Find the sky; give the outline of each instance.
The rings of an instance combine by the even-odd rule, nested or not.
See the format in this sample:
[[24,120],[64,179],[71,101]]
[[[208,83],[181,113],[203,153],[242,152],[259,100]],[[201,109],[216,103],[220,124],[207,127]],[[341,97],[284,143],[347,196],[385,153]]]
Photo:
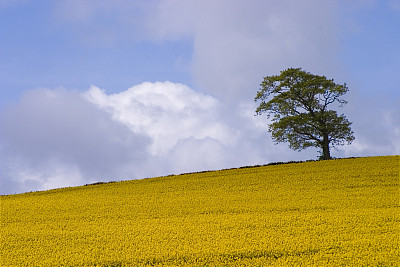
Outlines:
[[255,97],[264,76],[276,75],[285,68],[300,67],[314,74],[326,76],[341,84],[346,83],[350,91],[344,96],[349,104],[338,110],[352,122],[355,140],[352,144],[338,147],[331,152],[333,157],[400,155],[400,0],[329,0],[211,0],[198,1],[182,0],[114,0],[0,0],[0,194],[10,194],[103,182],[136,179],[197,171],[214,170],[282,161],[318,159],[318,149],[310,148],[299,152],[289,149],[287,143],[275,144],[267,130],[269,121],[266,116],[255,116]]

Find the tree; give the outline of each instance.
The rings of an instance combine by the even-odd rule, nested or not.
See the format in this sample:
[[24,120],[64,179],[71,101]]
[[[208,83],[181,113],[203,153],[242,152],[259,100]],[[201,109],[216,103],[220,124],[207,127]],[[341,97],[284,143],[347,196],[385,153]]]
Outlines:
[[310,147],[319,147],[321,151],[320,159],[331,159],[330,148],[339,145],[350,144],[354,139],[353,132],[350,127],[351,124],[343,114],[338,115],[336,111],[328,109],[328,106],[336,104],[339,108],[348,102],[340,98],[349,91],[345,83],[342,85],[334,83],[334,79],[328,79],[324,76],[314,75],[299,68],[291,68],[281,71],[280,75],[264,77],[261,87],[256,96],[255,101],[261,101],[256,111],[257,116],[267,111],[268,118],[272,117],[272,122],[269,126],[268,131],[271,132],[274,143],[288,142],[290,148],[298,151]]

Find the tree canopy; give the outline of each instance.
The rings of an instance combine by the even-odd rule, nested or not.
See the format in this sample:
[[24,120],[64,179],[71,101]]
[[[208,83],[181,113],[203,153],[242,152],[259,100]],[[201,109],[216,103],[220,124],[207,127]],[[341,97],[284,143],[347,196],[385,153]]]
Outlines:
[[328,108],[331,105],[341,107],[348,102],[341,98],[349,90],[346,84],[336,84],[333,79],[328,79],[324,76],[315,75],[303,70],[300,68],[290,68],[282,71],[279,75],[265,77],[254,101],[259,101],[260,103],[256,110],[256,114],[259,115],[265,112],[272,121],[268,129],[276,143],[285,142],[289,142],[289,147],[295,150],[301,150],[310,147],[317,147],[321,149],[321,159],[331,159],[330,148],[339,145],[350,144],[354,139],[353,132],[350,127],[352,123],[348,121],[344,114],[339,115],[336,111]]

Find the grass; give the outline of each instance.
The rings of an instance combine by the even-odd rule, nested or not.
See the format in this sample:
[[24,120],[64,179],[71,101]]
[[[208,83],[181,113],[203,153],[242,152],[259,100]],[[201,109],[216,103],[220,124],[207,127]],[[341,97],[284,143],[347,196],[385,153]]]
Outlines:
[[353,266],[397,266],[400,261],[399,250],[399,236],[400,156],[387,156],[286,164],[188,174],[131,181],[98,184],[15,195],[1,196],[0,266],[239,266],[302,266],[306,265]]

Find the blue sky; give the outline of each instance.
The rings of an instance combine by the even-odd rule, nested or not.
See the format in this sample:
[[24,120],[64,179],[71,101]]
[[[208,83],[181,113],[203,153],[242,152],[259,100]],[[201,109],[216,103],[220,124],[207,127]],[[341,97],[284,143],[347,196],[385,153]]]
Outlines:
[[313,73],[324,75],[340,83],[346,82],[350,90],[346,97],[349,102],[342,111],[353,124],[356,140],[352,145],[337,148],[332,155],[338,157],[400,154],[400,0],[320,1],[315,0],[297,1],[180,1],[128,1],[82,0],[60,1],[0,0],[0,194],[6,194],[84,184],[89,182],[130,179],[209,169],[216,169],[276,161],[303,160],[317,157],[317,150],[291,151],[286,144],[274,145],[267,130],[266,117],[254,117],[254,97],[264,76],[277,74],[286,67],[301,67]]
[[[125,32],[129,26],[116,24],[110,16],[102,16],[103,20],[87,22],[87,26],[82,29],[74,21],[70,22],[57,18],[58,11],[54,1],[10,1],[10,3],[5,2],[1,11],[1,34],[4,38],[1,43],[1,76],[2,82],[1,105],[17,100],[24,91],[40,87],[54,88],[60,86],[72,89],[87,90],[92,83],[107,89],[110,93],[124,90],[135,84],[145,81],[156,81],[173,80],[186,83],[190,82],[190,73],[185,65],[189,64],[192,47],[191,41],[185,39],[173,41],[154,42],[147,40],[136,40],[134,36],[129,36]],[[102,28],[107,27],[110,22],[111,32],[101,36]],[[182,60],[178,64],[177,59]]]

